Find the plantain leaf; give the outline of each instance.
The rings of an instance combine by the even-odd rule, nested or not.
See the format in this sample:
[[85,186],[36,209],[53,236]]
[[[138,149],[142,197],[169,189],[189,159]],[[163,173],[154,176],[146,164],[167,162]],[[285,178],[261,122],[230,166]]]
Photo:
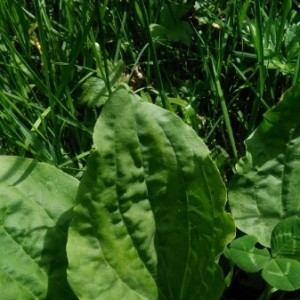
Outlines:
[[255,244],[257,243],[257,238],[253,236],[247,235],[233,241],[230,246],[230,257],[239,268],[247,272],[257,272],[263,268],[266,263],[270,260],[270,256],[269,252],[266,248],[262,249],[255,248]]
[[280,290],[288,291],[292,291],[300,289],[300,262],[291,259],[285,258],[277,258],[269,261],[269,262],[265,267],[262,272],[263,278],[272,286]]
[[300,260],[300,218],[297,216],[291,217],[282,221],[276,225],[272,232],[271,243],[271,248],[273,257],[285,257]]
[[171,41],[180,42],[189,47],[191,43],[191,40],[193,32],[192,28],[187,21],[181,21],[185,14],[187,14],[192,7],[191,5],[174,3],[168,3],[162,6],[160,16],[160,20],[159,24],[150,24],[150,28],[151,34],[154,40],[164,41],[165,40]]
[[159,24],[152,24],[150,25],[151,35],[152,35],[154,40],[161,41],[165,41],[165,40],[177,42],[180,42],[189,47],[191,43],[191,39],[193,31],[192,30],[190,24],[184,21],[180,21],[180,22],[174,24],[173,27],[168,28],[163,26]]
[[[95,106],[99,107],[103,105],[107,101],[109,92],[108,91],[106,82],[103,78],[95,77],[90,77],[83,83],[82,87],[83,91],[80,99],[80,103],[86,103],[89,108]],[[109,78],[108,78],[111,87],[117,86],[122,75],[125,66],[122,61],[118,61],[115,65],[109,62]]]
[[136,101],[124,88],[118,88],[106,103],[94,129],[94,149],[89,157],[87,169],[79,187],[73,220],[70,227],[67,248],[69,263],[68,276],[70,284],[80,299],[219,299],[224,286],[222,272],[216,263],[219,254],[223,251],[226,244],[232,240],[234,233],[234,227],[231,216],[225,212],[226,190],[216,167],[210,158],[208,150],[196,133],[179,118],[168,111],[149,103]]
[[300,162],[299,158],[300,150],[300,120],[299,116],[300,110],[300,89],[298,85],[286,92],[277,106],[267,112],[262,123],[246,141],[247,152],[245,157],[238,162],[236,175],[232,180],[229,191],[229,202],[236,225],[239,229],[250,235],[254,235],[262,245],[270,247],[271,233],[276,224],[285,218],[299,214],[299,194]]
[[1,300],[22,299],[77,299],[68,285],[66,272],[67,260],[65,247],[67,238],[67,229],[72,216],[72,207],[78,184],[77,180],[49,165],[22,158],[4,156],[0,156],[0,277]]

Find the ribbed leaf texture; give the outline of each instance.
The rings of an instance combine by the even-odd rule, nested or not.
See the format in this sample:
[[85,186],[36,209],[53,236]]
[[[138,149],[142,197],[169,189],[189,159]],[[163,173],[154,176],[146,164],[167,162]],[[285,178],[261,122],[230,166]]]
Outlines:
[[52,166],[29,159],[14,157],[0,156],[0,290],[1,300],[24,299],[77,299],[67,283],[67,259],[66,252],[67,230],[72,217],[72,210],[78,185],[78,181],[74,178],[65,174]]
[[94,149],[89,157],[87,170],[80,184],[72,223],[70,227],[67,248],[69,261],[68,278],[72,287],[80,299],[219,299],[223,289],[224,283],[221,270],[216,263],[219,254],[223,251],[226,244],[232,240],[234,233],[234,226],[231,216],[225,212],[226,190],[218,170],[209,155],[208,149],[196,133],[177,116],[153,104],[137,101],[125,88],[118,88],[106,102],[94,130]]

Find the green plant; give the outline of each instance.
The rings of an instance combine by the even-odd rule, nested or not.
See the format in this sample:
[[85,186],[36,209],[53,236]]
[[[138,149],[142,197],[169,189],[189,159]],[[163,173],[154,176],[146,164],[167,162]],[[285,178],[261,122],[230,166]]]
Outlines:
[[[262,122],[246,141],[246,156],[240,159],[236,168],[237,172],[230,185],[229,194],[229,203],[237,228],[250,235],[235,240],[231,245],[230,256],[237,265],[248,272],[256,272],[262,269],[263,278],[274,288],[272,291],[279,289],[288,291],[300,289],[299,270],[299,172],[300,123],[298,119],[300,90],[299,86],[295,86],[286,92],[279,103],[265,114]],[[271,249],[271,257],[266,248],[258,249],[254,247],[257,242]]]
[[[174,114],[155,105],[142,101],[123,87],[119,87],[111,95],[106,103],[94,129],[94,147],[88,160],[87,169],[77,189],[77,180],[50,166],[27,159],[2,157],[0,179],[1,200],[0,205],[1,227],[0,236],[2,249],[0,262],[2,299],[76,299],[75,295],[80,299],[219,299],[224,288],[222,271],[218,264],[218,260],[226,245],[232,240],[235,231],[231,216],[225,212],[226,190],[220,175],[205,145],[193,130]],[[76,202],[73,211],[74,199],[77,190]],[[59,281],[60,289],[56,286]]]
[[0,282],[2,299],[77,299],[67,283],[66,270],[68,264],[65,246],[67,239],[67,232],[72,216],[72,210],[79,181],[54,167],[44,163],[39,163],[35,160],[9,156],[0,156],[0,253]]
[[[3,141],[0,147],[1,153],[33,157],[41,161],[47,162],[57,166],[64,164],[64,168],[73,174],[78,173],[91,145],[91,135],[93,126],[97,116],[94,112],[80,109],[75,101],[81,92],[79,89],[82,79],[89,74],[94,63],[93,58],[89,59],[90,47],[86,42],[92,23],[92,7],[86,3],[79,7],[77,1],[67,3],[57,11],[57,3],[49,7],[45,5],[44,1],[37,0],[36,1],[13,1],[2,1],[0,5],[0,64],[1,68],[0,85],[0,97],[1,117],[0,130]],[[48,9],[57,13],[49,15]]]
[[230,185],[229,192],[230,205],[237,227],[248,234],[256,236],[261,244],[268,247],[270,246],[271,233],[276,224],[286,218],[294,215],[298,215],[299,211],[298,195],[299,165],[299,140],[300,130],[298,114],[300,107],[299,99],[300,95],[300,90],[298,86],[287,91],[284,95],[281,101],[264,115],[264,119],[260,125],[246,141],[246,156],[240,159],[236,167],[237,172]]
[[257,240],[256,236],[248,235],[236,239],[231,243],[228,255],[238,267],[247,272],[257,272],[262,270],[262,276],[271,288],[267,287],[269,294],[278,290],[289,291],[294,291],[300,288],[300,260],[300,219],[298,216],[288,218],[280,222],[275,226],[271,236],[271,244],[270,251],[266,248],[259,248],[255,247]]
[[[252,134],[261,121],[264,112],[278,103],[280,97],[289,87],[298,85],[300,75],[299,34],[300,23],[298,1],[282,0],[257,0],[235,1],[213,0],[192,1],[146,0],[120,1],[2,0],[0,7],[0,154],[28,157],[51,164],[79,179],[85,174],[90,174],[86,164],[99,122],[94,127],[99,115],[104,111],[107,119],[106,102],[124,82],[130,85],[135,94],[130,93],[131,100],[136,103],[138,96],[149,105],[153,103],[170,111],[178,116],[200,136],[211,151],[210,155],[226,184],[230,184],[229,194],[232,210],[239,228],[246,231],[252,223],[257,224],[253,237],[237,240],[238,245],[246,245],[247,249],[255,252],[264,246],[271,253],[267,262],[274,261],[274,248],[271,244],[273,228],[296,213],[297,192],[290,187],[298,184],[296,171],[297,141],[292,140],[285,153],[279,153],[284,145],[277,141],[287,138],[287,132],[298,131],[286,120],[297,120],[298,105],[287,106],[295,113],[279,119],[287,125],[275,126],[281,136],[262,134],[260,127]],[[278,291],[273,293],[275,285],[264,282],[259,272],[245,273],[246,268],[221,256],[219,263],[225,274],[227,288],[222,296],[223,300],[241,299],[251,294],[253,286],[260,293],[265,289],[259,299],[275,299],[295,295]],[[278,155],[266,162],[262,170],[257,171],[249,166],[251,147],[262,149],[258,157],[278,151]],[[281,157],[287,158],[289,152],[296,153],[294,161],[287,164],[282,179],[278,178]],[[244,140],[251,134],[245,145],[250,147],[235,169],[234,165],[244,152]],[[283,191],[294,196],[283,196],[281,203],[276,197]],[[117,118],[123,125],[128,118],[122,114]],[[265,193],[265,199],[257,204],[253,201]],[[257,194],[250,192],[248,186],[254,186]],[[255,249],[254,239],[262,245]],[[222,284],[216,284],[220,289],[215,289],[216,293],[220,292]],[[187,132],[180,129],[176,136]],[[275,187],[270,192],[269,181]],[[263,214],[254,214],[255,210],[261,210]],[[98,153],[102,149],[95,143]],[[74,225],[73,233],[80,229]],[[269,127],[264,125],[263,129],[269,131]],[[103,124],[99,127],[107,131]],[[237,173],[231,183],[233,173]],[[279,110],[278,115],[286,114]],[[293,93],[299,95],[296,88]],[[153,114],[158,112],[151,108]]]

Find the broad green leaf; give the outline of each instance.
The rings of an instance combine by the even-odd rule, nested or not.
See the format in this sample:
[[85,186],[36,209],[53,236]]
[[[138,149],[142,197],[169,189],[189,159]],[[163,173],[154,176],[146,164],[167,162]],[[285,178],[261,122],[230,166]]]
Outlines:
[[164,40],[180,42],[184,44],[189,47],[191,43],[191,39],[193,32],[192,28],[188,22],[180,20],[191,8],[191,5],[183,4],[168,3],[163,6],[161,11],[159,24],[150,24],[150,28],[152,36],[155,40]]
[[105,82],[103,79],[96,77],[90,77],[83,83],[82,87],[83,91],[80,99],[80,103],[88,103],[86,104],[90,107],[95,106],[101,106],[107,101],[108,95],[108,91],[106,87]]
[[246,141],[247,152],[245,157],[240,160],[237,165],[237,172],[231,183],[229,191],[229,202],[236,225],[239,229],[250,235],[256,236],[261,244],[270,248],[271,232],[276,224],[288,217],[299,214],[299,201],[300,187],[299,183],[300,173],[300,162],[299,158],[300,148],[300,120],[299,116],[300,110],[300,88],[297,86],[287,91],[277,106],[270,110],[264,115],[264,119],[260,125]]
[[151,34],[154,40],[162,41],[166,40],[176,42],[180,42],[189,47],[191,43],[191,39],[192,35],[193,32],[189,23],[183,21],[179,21],[181,22],[176,23],[171,27],[170,28],[162,26],[163,25],[157,24],[151,24],[150,26]]
[[216,263],[219,254],[223,251],[226,244],[230,242],[234,234],[234,227],[231,217],[224,210],[226,199],[226,190],[216,167],[210,158],[208,149],[193,130],[174,114],[150,103],[135,101],[125,89],[121,88],[114,92],[105,105],[94,129],[94,149],[89,158],[86,172],[80,184],[74,218],[70,226],[67,248],[69,263],[68,275],[71,285],[81,299],[219,299],[224,285],[221,270]]
[[284,44],[286,48],[287,56],[287,57],[289,60],[294,59],[299,55],[300,43],[299,44],[300,28],[300,24],[299,22],[295,24],[289,24],[286,30],[284,37]]
[[269,252],[266,248],[262,249],[255,248],[255,244],[257,243],[257,238],[253,236],[247,235],[246,236],[236,239],[231,243],[230,248],[230,257],[239,268],[247,272],[257,272],[263,268],[266,263],[270,260],[270,256]]
[[161,10],[160,15],[160,24],[171,28],[174,24],[175,23],[179,22],[192,8],[192,6],[188,4],[183,4],[173,3],[169,2],[169,3],[164,4]]
[[74,178],[65,174],[52,166],[29,159],[5,156],[0,156],[0,268],[0,280],[1,300],[22,299],[77,299],[68,285],[66,272],[67,264],[66,249],[67,229],[72,216],[72,208],[79,182]]
[[[101,106],[107,101],[108,97],[108,92],[106,84],[103,78],[95,77],[90,77],[82,84],[83,92],[79,103],[87,103],[88,107],[97,106]],[[124,62],[120,61],[114,65],[111,62],[109,65],[109,73],[110,71],[109,77],[110,85],[112,86],[117,85],[120,78],[124,69]]]
[[269,262],[262,271],[262,275],[266,282],[267,282],[272,286],[280,290],[288,291],[292,291],[300,289],[300,262],[291,259],[285,258],[277,258],[269,261]]
[[296,217],[291,217],[286,219],[282,221],[276,225],[272,232],[271,243],[271,248],[273,257],[285,257],[300,260],[300,219],[297,215]]

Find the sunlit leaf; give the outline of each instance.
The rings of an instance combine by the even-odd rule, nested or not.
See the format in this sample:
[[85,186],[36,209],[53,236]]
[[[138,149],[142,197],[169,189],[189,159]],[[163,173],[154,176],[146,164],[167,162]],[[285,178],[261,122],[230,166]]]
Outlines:
[[226,189],[216,167],[209,156],[208,150],[196,133],[178,117],[170,112],[150,103],[136,101],[124,88],[116,90],[106,103],[94,129],[94,148],[88,161],[87,170],[81,182],[78,193],[74,219],[70,227],[67,249],[69,261],[68,277],[72,287],[80,299],[219,299],[224,286],[222,271],[216,263],[219,255],[234,235],[234,227],[231,217],[224,210],[226,199]]
[[27,159],[12,157],[0,156],[0,268],[0,280],[1,300],[24,299],[76,299],[67,282],[66,274],[67,260],[65,247],[67,236],[67,229],[72,216],[72,207],[78,185],[78,181],[70,176],[63,173],[52,166]]

